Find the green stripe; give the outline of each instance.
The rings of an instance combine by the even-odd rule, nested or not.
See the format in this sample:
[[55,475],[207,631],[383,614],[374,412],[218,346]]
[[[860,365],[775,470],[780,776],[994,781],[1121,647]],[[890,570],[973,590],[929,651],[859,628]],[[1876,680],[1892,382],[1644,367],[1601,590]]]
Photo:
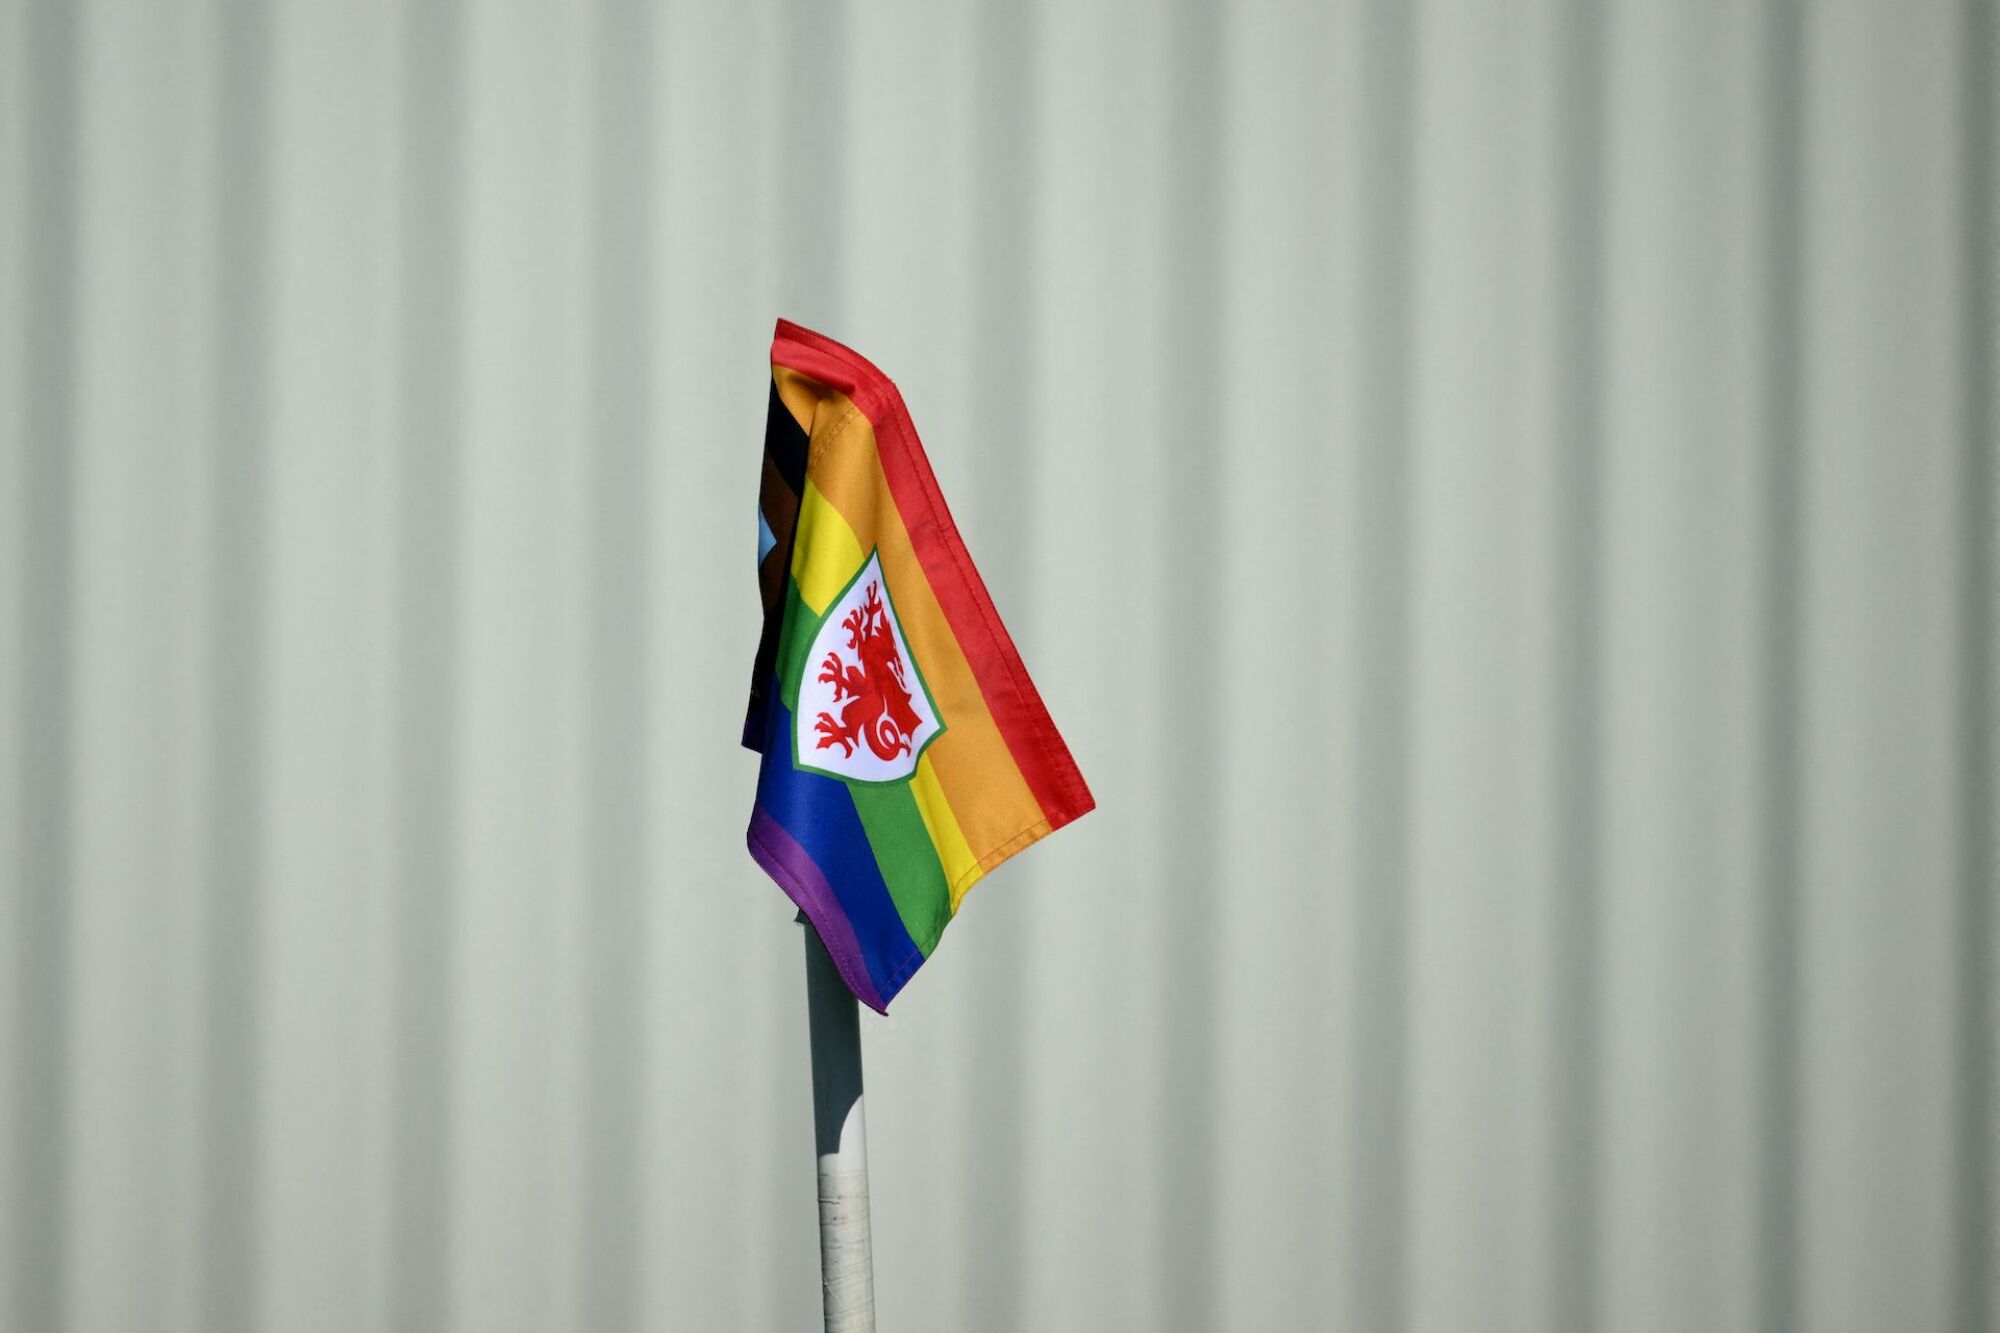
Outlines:
[[781,635],[776,665],[779,686],[786,708],[795,713],[804,659],[809,653],[823,618],[815,613],[802,601],[795,578],[787,577],[785,584],[785,620]]
[[907,783],[847,784],[883,879],[908,934],[926,957],[931,953],[951,916],[948,889],[940,860]]
[[[907,932],[925,956],[930,955],[951,915],[948,888],[939,858],[907,781],[882,783],[846,782],[884,882]],[[777,662],[778,684],[787,709],[795,714],[806,657],[824,618],[814,613],[801,599],[795,580],[787,578],[785,620]]]

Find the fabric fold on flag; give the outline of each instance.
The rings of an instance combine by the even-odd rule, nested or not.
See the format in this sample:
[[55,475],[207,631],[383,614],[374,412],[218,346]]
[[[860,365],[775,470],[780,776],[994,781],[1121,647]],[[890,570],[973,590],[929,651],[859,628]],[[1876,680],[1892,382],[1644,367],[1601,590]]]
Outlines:
[[758,519],[758,579],[764,612],[742,739],[763,757],[747,839],[751,854],[815,928],[849,988],[880,1013],[929,957],[969,889],[1004,860],[1093,808],[1094,800],[1024,667],[958,534],[900,395],[891,381],[862,356],[830,339],[781,319],[776,328]]

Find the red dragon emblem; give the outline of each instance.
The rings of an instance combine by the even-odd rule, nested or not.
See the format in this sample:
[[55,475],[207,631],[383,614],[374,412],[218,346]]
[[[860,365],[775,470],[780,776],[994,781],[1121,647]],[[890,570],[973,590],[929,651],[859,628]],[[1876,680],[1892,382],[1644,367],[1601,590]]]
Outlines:
[[827,652],[817,681],[833,685],[833,702],[841,706],[838,722],[830,711],[817,714],[818,749],[840,745],[845,756],[851,757],[858,741],[864,741],[879,759],[887,761],[910,751],[913,735],[924,721],[912,706],[907,673],[875,581],[866,586],[864,601],[843,619],[849,649],[859,659],[857,665],[847,665],[838,651]]

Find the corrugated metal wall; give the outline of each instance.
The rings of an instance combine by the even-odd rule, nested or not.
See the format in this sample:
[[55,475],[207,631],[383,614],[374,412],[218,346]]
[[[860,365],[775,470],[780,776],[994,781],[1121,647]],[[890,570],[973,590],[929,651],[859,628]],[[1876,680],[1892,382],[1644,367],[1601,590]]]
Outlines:
[[0,17],[0,1326],[13,1331],[801,1329],[818,1317],[799,929],[740,848],[754,762],[734,747],[755,622],[752,503],[770,322],[783,312],[856,344],[899,377],[971,543],[1102,808],[983,887],[894,1018],[866,1024],[880,1308],[889,1329],[1932,1330],[1995,1327],[1996,1011],[1996,27],[1991,4],[1549,0],[1211,4],[154,4],[4,0]]

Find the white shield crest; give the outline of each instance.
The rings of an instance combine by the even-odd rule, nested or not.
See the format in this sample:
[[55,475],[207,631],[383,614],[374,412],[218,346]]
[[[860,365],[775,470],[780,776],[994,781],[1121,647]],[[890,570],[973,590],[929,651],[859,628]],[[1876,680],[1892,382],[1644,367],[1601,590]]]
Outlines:
[[795,754],[798,766],[853,780],[883,782],[908,778],[926,746],[943,728],[903,635],[877,553],[872,552],[862,568],[827,611],[805,660],[797,695]]

